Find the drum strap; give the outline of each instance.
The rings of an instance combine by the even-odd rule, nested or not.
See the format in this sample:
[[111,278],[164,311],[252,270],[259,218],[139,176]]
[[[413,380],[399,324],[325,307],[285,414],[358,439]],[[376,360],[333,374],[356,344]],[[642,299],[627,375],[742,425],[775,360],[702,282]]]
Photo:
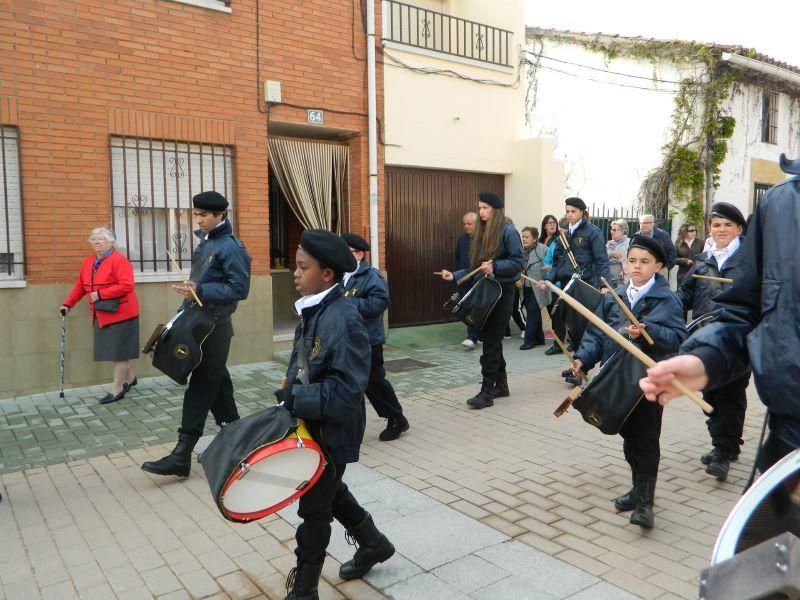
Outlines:
[[304,327],[297,341],[295,348],[297,355],[298,370],[297,377],[302,385],[309,385],[307,354],[304,341]]

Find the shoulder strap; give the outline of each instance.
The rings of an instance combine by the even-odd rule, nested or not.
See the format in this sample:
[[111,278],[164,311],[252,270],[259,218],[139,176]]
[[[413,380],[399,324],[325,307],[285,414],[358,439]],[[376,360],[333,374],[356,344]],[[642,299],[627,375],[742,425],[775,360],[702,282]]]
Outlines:
[[300,335],[295,343],[295,349],[297,356],[298,372],[297,377],[302,385],[309,385],[308,368],[308,364],[305,344],[304,342],[305,324],[303,324]]

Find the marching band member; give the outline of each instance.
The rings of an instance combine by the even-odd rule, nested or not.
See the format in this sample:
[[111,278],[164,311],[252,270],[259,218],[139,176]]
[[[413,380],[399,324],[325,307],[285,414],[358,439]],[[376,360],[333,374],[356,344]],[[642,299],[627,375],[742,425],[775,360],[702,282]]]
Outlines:
[[[693,319],[720,309],[714,298],[730,284],[692,277],[696,275],[730,278],[739,261],[739,252],[745,219],[739,209],[729,203],[719,202],[712,206],[709,219],[709,230],[715,245],[714,250],[700,255],[686,275],[676,293],[685,310],[693,310]],[[749,370],[721,387],[703,392],[704,399],[715,409],[707,421],[713,448],[701,457],[701,462],[707,466],[706,472],[723,482],[727,477],[731,462],[738,459],[742,438],[747,401],[746,392],[750,375]]]
[[[615,328],[623,326],[630,339],[647,354],[657,360],[675,354],[683,340],[688,336],[684,324],[682,307],[670,290],[668,281],[659,274],[666,260],[664,249],[658,242],[644,236],[636,235],[631,240],[627,254],[627,272],[630,278],[630,284],[618,288],[617,292],[636,318],[654,341],[653,345],[647,344],[636,326],[625,322],[619,306],[610,294],[605,295],[596,312],[605,321]],[[619,431],[624,440],[623,448],[625,457],[631,468],[633,485],[631,491],[613,500],[618,511],[633,511],[629,522],[648,529],[654,526],[653,502],[660,457],[660,435],[663,409],[659,404],[641,400]],[[607,360],[617,348],[613,341],[602,333],[596,326],[590,324],[585,331],[580,346],[574,355],[573,373],[586,372],[599,362]]]
[[355,303],[345,298],[341,283],[345,273],[356,271],[356,260],[343,239],[327,230],[305,230],[296,254],[295,286],[302,296],[294,305],[301,321],[295,332],[295,344],[286,375],[289,386],[275,392],[277,398],[296,417],[305,419],[317,441],[322,445],[327,458],[327,465],[320,479],[299,501],[298,514],[302,520],[296,531],[296,566],[288,576],[286,600],[318,600],[318,583],[331,533],[330,523],[334,518],[342,524],[359,545],[354,558],[340,566],[339,577],[348,580],[363,577],[375,564],[388,560],[395,552],[394,546],[375,526],[371,517],[354,497],[342,479],[347,464],[357,462],[365,428],[366,414],[364,396],[369,380],[371,347],[368,334]]
[[231,223],[227,218],[228,200],[218,192],[208,191],[193,196],[193,215],[199,229],[194,234],[201,240],[193,252],[190,280],[183,284],[171,286],[175,291],[185,297],[181,308],[187,308],[193,301],[193,290],[203,304],[201,309],[215,319],[215,327],[203,344],[202,360],[192,373],[184,397],[178,443],[170,454],[160,460],[144,462],[141,469],[154,474],[189,477],[192,451],[203,431],[210,410],[219,426],[239,418],[233,394],[233,386],[226,364],[233,332],[231,317],[239,302],[247,298],[249,292],[251,258],[240,240],[233,236]]
[[348,233],[341,236],[348,245],[357,263],[356,271],[345,273],[343,283],[346,296],[354,302],[360,315],[364,319],[371,346],[371,367],[366,391],[366,395],[378,415],[387,420],[387,427],[378,435],[381,441],[394,440],[410,428],[392,385],[386,378],[386,372],[384,368],[383,347],[385,336],[383,316],[389,304],[389,290],[388,285],[380,271],[372,267],[365,257],[370,248],[368,243],[360,236],[354,233]]
[[[521,238],[514,226],[506,223],[503,207],[505,202],[497,194],[482,191],[479,195],[478,210],[479,218],[472,241],[470,252],[471,267],[481,269],[476,278],[486,275],[492,275],[502,286],[502,295],[486,319],[482,331],[483,348],[480,360],[483,380],[481,390],[466,402],[471,408],[480,409],[493,406],[495,398],[509,396],[506,366],[503,354],[503,337],[512,312],[515,295],[515,284],[525,266]],[[468,273],[467,269],[451,272],[443,269],[440,276],[447,281],[461,278]]]

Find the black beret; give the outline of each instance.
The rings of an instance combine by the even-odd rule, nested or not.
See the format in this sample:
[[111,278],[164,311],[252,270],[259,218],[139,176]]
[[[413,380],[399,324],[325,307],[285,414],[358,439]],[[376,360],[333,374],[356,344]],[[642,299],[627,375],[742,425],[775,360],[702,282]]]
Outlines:
[[224,212],[228,207],[228,202],[224,196],[215,191],[206,191],[195,195],[192,200],[194,208],[211,212]]
[[357,250],[366,252],[370,250],[370,247],[366,240],[360,236],[354,233],[346,233],[341,236],[343,240],[347,243],[350,248]]
[[746,220],[740,210],[735,206],[729,203],[722,202],[714,203],[711,208],[710,217],[718,217],[726,219],[740,226],[745,227],[746,223]]
[[504,202],[502,198],[496,194],[489,192],[479,192],[479,200],[491,206],[496,209],[500,209],[504,207]]
[[310,229],[304,231],[301,236],[300,247],[303,251],[318,260],[321,266],[330,268],[337,272],[344,273],[355,271],[357,267],[357,261],[353,256],[349,246],[341,237],[326,229]]
[[586,204],[581,198],[577,197],[570,197],[565,200],[565,205],[570,206],[577,208],[582,211],[586,211]]
[[639,248],[645,250],[653,255],[657,261],[665,265],[667,263],[665,250],[658,241],[645,235],[635,234],[631,240],[629,246],[629,250],[633,248]]

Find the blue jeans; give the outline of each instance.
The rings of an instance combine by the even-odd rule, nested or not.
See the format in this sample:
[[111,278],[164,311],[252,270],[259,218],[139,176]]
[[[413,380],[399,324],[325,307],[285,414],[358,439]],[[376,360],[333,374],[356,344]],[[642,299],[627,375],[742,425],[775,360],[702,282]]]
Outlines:
[[545,340],[542,325],[542,320],[541,311],[532,288],[528,287],[523,287],[523,302],[526,312],[526,325],[524,331],[524,341],[529,344],[536,345],[545,345]]

